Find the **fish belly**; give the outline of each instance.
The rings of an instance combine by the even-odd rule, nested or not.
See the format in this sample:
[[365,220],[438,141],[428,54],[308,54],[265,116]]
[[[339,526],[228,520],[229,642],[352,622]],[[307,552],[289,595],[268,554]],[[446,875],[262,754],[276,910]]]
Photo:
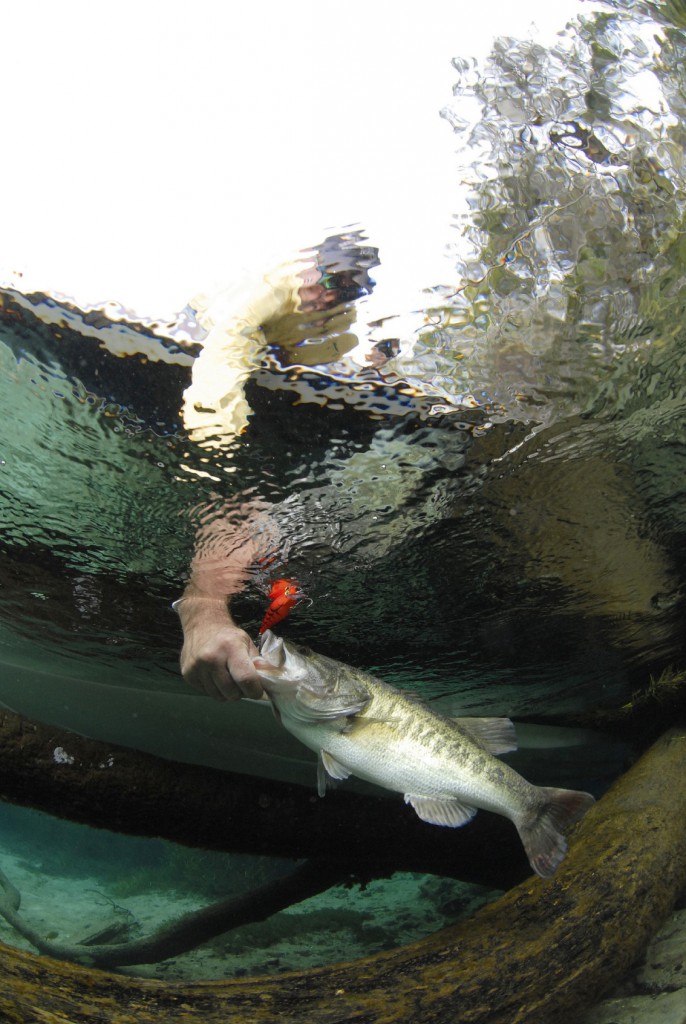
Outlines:
[[442,752],[440,740],[421,745],[394,736],[355,738],[354,730],[352,734],[341,733],[333,736],[322,747],[353,774],[360,778],[401,794],[435,798],[454,798],[466,805],[489,810],[511,817],[518,812],[517,783],[530,786],[506,765],[482,750],[456,749],[455,743],[446,743]]

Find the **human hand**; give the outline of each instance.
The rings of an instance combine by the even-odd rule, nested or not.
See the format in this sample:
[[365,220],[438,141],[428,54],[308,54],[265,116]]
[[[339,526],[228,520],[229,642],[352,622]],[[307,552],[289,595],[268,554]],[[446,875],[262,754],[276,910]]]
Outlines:
[[180,658],[181,671],[184,679],[197,689],[216,700],[229,701],[244,697],[260,699],[264,692],[252,660],[259,652],[246,632],[235,624],[228,611],[225,601],[208,598],[187,597],[177,606],[184,633],[184,642]]

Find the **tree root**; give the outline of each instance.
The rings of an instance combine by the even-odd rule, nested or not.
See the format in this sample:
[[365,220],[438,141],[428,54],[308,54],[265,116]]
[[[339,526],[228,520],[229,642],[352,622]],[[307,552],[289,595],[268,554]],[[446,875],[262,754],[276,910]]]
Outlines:
[[158,962],[187,952],[221,934],[246,924],[262,921],[281,910],[326,890],[347,876],[340,867],[320,862],[306,862],[284,877],[266,884],[245,894],[227,899],[188,914],[163,926],[151,935],[121,943],[105,944],[62,943],[46,938],[24,921],[19,912],[20,894],[0,870],[0,915],[42,954],[62,960],[67,960],[93,967],[112,968],[127,965]]
[[65,1024],[222,1024],[228,1020],[257,1024],[384,1024],[459,1024],[563,1024],[606,993],[636,961],[686,885],[686,728],[666,733],[587,814],[571,838],[570,852],[553,879],[530,878],[468,919],[418,942],[355,962],[276,976],[187,984],[137,979],[52,960],[0,946],[0,1019],[15,1024],[38,1021]]

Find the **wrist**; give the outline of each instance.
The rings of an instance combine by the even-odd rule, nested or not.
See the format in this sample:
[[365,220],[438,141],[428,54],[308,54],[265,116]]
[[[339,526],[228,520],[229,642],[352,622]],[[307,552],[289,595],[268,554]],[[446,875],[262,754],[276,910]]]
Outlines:
[[199,593],[190,593],[186,591],[180,598],[173,602],[172,607],[177,613],[184,629],[197,620],[210,621],[233,622],[229,609],[227,598]]

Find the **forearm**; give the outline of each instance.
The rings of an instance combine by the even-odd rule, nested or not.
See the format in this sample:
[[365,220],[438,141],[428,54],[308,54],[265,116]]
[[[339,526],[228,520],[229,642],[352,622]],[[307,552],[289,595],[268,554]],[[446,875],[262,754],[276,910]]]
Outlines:
[[179,603],[179,613],[185,603],[207,602],[208,613],[213,606],[225,605],[230,597],[244,590],[257,567],[274,557],[279,543],[278,531],[268,507],[261,503],[227,505],[221,506],[214,505],[195,513],[198,524],[194,553],[190,567],[190,577]]
[[227,596],[211,596],[195,590],[192,583],[188,584],[181,598],[174,602],[173,606],[177,613],[185,636],[187,636],[200,626],[212,628],[219,628],[224,625],[234,624],[229,605],[229,600]]
[[175,604],[183,629],[184,643],[181,655],[181,672],[190,683],[203,692],[218,699],[234,699],[241,696],[260,697],[262,690],[251,660],[258,652],[247,634],[234,622],[229,609],[230,598],[244,588],[261,561],[272,556],[279,539],[267,507],[252,503],[248,505],[212,505],[195,512],[198,528],[190,578],[182,596]]
[[240,505],[210,505],[193,513],[198,524],[194,554],[191,562],[189,580],[181,596],[174,604],[186,637],[200,627],[204,630],[234,624],[229,608],[230,598],[244,589],[258,566],[273,557],[278,545],[278,532],[266,505],[251,503]]

